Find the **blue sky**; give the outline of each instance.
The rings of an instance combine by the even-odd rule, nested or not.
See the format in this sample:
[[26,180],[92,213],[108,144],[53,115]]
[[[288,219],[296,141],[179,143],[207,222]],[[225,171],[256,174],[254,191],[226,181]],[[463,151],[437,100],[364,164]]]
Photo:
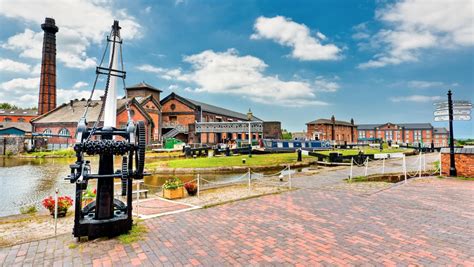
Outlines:
[[[94,77],[94,69],[104,47],[104,39],[114,19],[120,20],[124,42],[124,58],[129,85],[144,81],[162,89],[164,96],[173,91],[187,97],[243,112],[251,108],[256,115],[266,120],[280,120],[285,128],[294,131],[303,131],[306,122],[319,118],[327,118],[334,114],[340,120],[355,119],[356,123],[410,122],[431,122],[436,126],[447,126],[447,123],[433,123],[433,101],[445,100],[447,89],[452,89],[456,99],[474,100],[474,3],[468,0],[442,1],[197,1],[190,0],[146,1],[73,0],[69,1],[0,1],[0,100],[24,106],[36,106],[42,36],[40,25],[46,16],[55,18],[58,26],[58,97],[60,101],[87,96]],[[455,122],[455,137],[474,137],[473,122]]]

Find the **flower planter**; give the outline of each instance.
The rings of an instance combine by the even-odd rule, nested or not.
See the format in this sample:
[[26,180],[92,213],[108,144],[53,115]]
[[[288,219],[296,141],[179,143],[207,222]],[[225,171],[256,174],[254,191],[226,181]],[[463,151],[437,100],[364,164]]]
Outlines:
[[[57,213],[58,218],[61,217],[65,217],[67,213],[68,210],[66,209],[58,209],[58,215]],[[53,218],[54,218],[54,209],[49,211],[51,212],[50,213]]]
[[183,187],[179,187],[175,189],[163,189],[163,197],[167,199],[174,199],[183,198],[184,196],[184,189]]

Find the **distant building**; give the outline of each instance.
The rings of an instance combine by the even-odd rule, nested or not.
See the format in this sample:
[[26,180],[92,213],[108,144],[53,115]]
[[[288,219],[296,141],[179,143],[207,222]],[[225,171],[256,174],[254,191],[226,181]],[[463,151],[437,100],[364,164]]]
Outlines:
[[303,140],[307,138],[307,134],[306,131],[301,131],[303,132],[291,132],[292,138],[294,140]]
[[38,116],[37,114],[37,110],[33,109],[0,109],[0,122],[29,122],[34,118]]
[[32,127],[30,123],[28,122],[16,122],[6,121],[8,122],[2,121],[4,122],[0,122],[0,136],[21,136],[30,135],[32,131]]
[[389,141],[396,143],[403,143],[417,145],[422,142],[425,146],[429,146],[433,142],[435,147],[447,146],[448,132],[445,128],[435,128],[429,123],[392,123],[388,122],[383,124],[361,124],[357,126],[358,138],[358,142],[364,143],[379,142],[380,140]]
[[357,127],[354,123],[353,119],[349,122],[336,120],[334,116],[332,116],[331,119],[319,119],[306,123],[307,127],[307,132],[306,134],[307,138],[314,140],[318,140],[333,141],[337,143],[345,143],[343,142],[351,143],[356,142],[356,135]]

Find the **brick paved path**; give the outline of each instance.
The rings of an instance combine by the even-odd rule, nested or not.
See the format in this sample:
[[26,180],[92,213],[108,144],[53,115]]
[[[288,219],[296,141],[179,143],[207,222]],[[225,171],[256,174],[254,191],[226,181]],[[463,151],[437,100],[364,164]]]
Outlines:
[[116,240],[96,241],[87,243],[75,248],[67,248],[73,241],[69,235],[7,248],[0,249],[0,262],[7,267],[15,264],[34,265],[115,265],[163,265],[167,266],[196,265],[238,265],[299,264],[308,266],[360,264],[375,265],[400,263],[404,264],[441,265],[449,264],[474,265],[474,202],[474,182],[455,180],[430,178],[417,180],[368,196],[360,196],[347,191],[325,191],[317,189],[306,189],[237,202],[216,207],[147,220],[143,222],[150,230],[145,239],[131,245],[122,245]]

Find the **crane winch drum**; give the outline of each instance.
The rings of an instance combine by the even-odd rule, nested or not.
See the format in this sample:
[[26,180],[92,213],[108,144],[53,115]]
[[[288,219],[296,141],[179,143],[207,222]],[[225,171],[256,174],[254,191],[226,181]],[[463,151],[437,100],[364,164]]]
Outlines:
[[[123,60],[119,71],[118,57],[119,51],[121,60],[122,54],[119,22],[115,20],[100,64],[96,71],[96,77],[91,95],[87,102],[86,111],[78,123],[74,148],[77,158],[76,162],[70,165],[71,172],[67,179],[76,184],[75,201],[75,213],[73,233],[74,237],[86,237],[90,239],[107,236],[109,237],[119,235],[130,230],[132,226],[132,179],[143,179],[145,158],[146,140],[145,124],[141,121],[136,122],[131,119],[129,104],[127,102],[128,122],[124,129],[115,128],[116,122],[117,80],[121,77],[125,90],[125,80],[126,74],[123,68]],[[98,79],[99,75],[106,75],[105,96],[98,118],[91,127],[88,126],[87,113]],[[88,184],[90,179],[97,179],[97,191],[96,200],[83,207],[82,200],[83,193],[87,190]],[[114,197],[114,179],[122,179],[122,195],[126,195],[126,203]],[[99,157],[98,174],[92,173],[91,162],[85,159],[85,155]],[[101,67],[110,43],[111,44],[109,67]],[[114,171],[114,159],[117,155],[122,157],[120,169]],[[99,122],[105,110],[103,126],[99,127]]]

